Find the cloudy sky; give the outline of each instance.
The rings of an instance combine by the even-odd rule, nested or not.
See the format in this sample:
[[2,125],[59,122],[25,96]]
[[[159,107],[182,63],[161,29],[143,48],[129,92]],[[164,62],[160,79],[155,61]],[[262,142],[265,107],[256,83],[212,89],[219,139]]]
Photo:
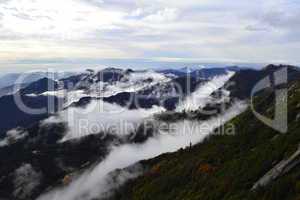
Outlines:
[[267,63],[271,62],[300,63],[299,53],[300,49],[300,0],[253,0],[249,1],[243,0],[239,1],[235,0],[0,0],[0,68],[13,64],[49,63],[61,61],[66,62],[71,60],[75,62],[108,59],[146,59],[160,61],[209,62],[246,62]]

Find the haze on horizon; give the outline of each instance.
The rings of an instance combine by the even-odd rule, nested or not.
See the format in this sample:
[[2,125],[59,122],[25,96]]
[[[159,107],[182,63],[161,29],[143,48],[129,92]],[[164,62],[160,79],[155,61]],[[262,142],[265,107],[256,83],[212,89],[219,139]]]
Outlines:
[[0,71],[4,71],[8,68],[28,69],[33,66],[64,65],[74,66],[79,65],[86,65],[90,66],[98,64],[113,63],[143,63],[152,62],[156,63],[167,62],[192,63],[285,63],[296,64],[300,63],[299,53],[300,47],[300,2],[296,0],[259,0],[247,1],[225,0],[187,0],[183,1],[173,0],[164,1],[160,0],[145,1],[141,0],[13,0],[0,0]]

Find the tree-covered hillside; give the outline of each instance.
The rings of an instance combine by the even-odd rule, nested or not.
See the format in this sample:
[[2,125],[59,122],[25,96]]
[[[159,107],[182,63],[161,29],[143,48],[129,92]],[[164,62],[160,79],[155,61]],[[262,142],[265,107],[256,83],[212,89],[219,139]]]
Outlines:
[[[130,181],[117,191],[111,199],[150,200],[154,199],[159,200],[184,200],[214,200],[225,199],[229,200],[252,199],[276,199],[280,200],[287,199],[300,199],[300,169],[298,165],[300,161],[300,157],[297,153],[300,142],[300,81],[294,81],[289,84],[288,109],[288,122],[289,128],[288,133],[284,134],[278,132],[260,122],[249,109],[229,122],[234,124],[236,128],[235,135],[227,135],[213,134],[202,143],[191,148],[183,149],[175,153],[166,154],[154,159],[141,162],[148,171],[138,178]],[[255,100],[257,108],[262,108],[267,113],[272,112],[274,104],[269,100],[274,100],[271,93],[265,92]],[[255,185],[262,177],[266,178],[275,177],[264,187],[260,186],[254,187]],[[290,159],[288,164],[284,161]]]

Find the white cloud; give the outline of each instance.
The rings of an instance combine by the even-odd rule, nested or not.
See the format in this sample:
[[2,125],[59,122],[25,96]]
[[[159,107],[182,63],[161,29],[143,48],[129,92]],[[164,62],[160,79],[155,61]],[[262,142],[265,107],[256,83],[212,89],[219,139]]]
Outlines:
[[18,129],[14,129],[7,131],[6,136],[4,139],[0,140],[0,147],[2,147],[10,145],[26,137],[28,134],[25,130],[25,133],[23,130],[16,128]]
[[159,10],[155,13],[147,16],[144,18],[145,22],[152,23],[159,23],[172,21],[177,19],[178,15],[178,13],[177,9],[171,8],[166,8],[162,10]]
[[163,112],[165,109],[155,106],[150,109],[146,109],[130,110],[125,107],[121,107],[121,106],[104,102],[101,100],[93,100],[86,108],[81,108],[71,107],[63,111],[56,117],[51,117],[43,122],[43,124],[52,123],[62,122],[66,122],[69,130],[67,132],[65,136],[62,140],[62,142],[69,140],[78,138],[86,136],[91,134],[108,133],[118,135],[121,137],[129,134],[135,132],[136,128],[147,118],[151,117],[153,114]]
[[[159,57],[201,59],[206,60],[237,60],[257,62],[268,62],[277,58],[281,53],[281,60],[286,60],[292,62],[299,61],[298,56],[294,54],[299,48],[293,44],[299,36],[299,2],[291,0],[284,1],[280,0],[254,1],[213,0],[209,1],[205,0],[167,1],[160,0],[146,1],[127,0],[122,2],[113,0],[68,0],[64,1],[54,0],[8,0],[0,3],[0,57],[0,61],[30,59],[85,58],[145,58],[154,59]],[[263,55],[257,53],[249,56],[249,51],[255,52],[259,48]],[[270,44],[277,50],[279,54],[270,52]],[[286,42],[287,46],[281,47]]]
[[228,74],[214,77],[213,79],[208,82],[201,85],[199,87],[196,91],[189,96],[185,97],[187,98],[177,106],[177,110],[180,111],[186,110],[189,111],[193,111],[203,107],[209,102],[211,97],[210,96],[213,92],[224,86],[224,85],[234,74],[234,72],[228,72]]
[[16,33],[24,35],[36,35],[54,37],[78,39],[84,36],[94,29],[102,29],[111,28],[112,23],[119,21],[124,13],[109,11],[88,5],[77,1],[71,0],[62,1],[56,0],[47,1],[41,0],[36,1],[30,0],[12,0],[0,7],[0,12],[4,13],[2,21],[2,27]]
[[40,184],[40,181],[42,177],[42,173],[41,175],[40,173],[35,171],[31,165],[32,164],[24,164],[17,169],[16,170],[14,174],[14,181],[13,179],[14,187],[14,191],[13,193],[14,197],[21,199],[28,199],[32,193],[35,188]]
[[[194,144],[201,141],[216,128],[223,124],[244,110],[246,106],[243,103],[239,102],[232,107],[232,108],[222,115],[202,123],[190,121],[185,121],[174,124],[177,128],[167,134],[163,132],[159,136],[150,139],[143,144],[136,145],[128,144],[117,147],[113,149],[105,160],[89,171],[87,171],[80,176],[69,185],[66,187],[55,189],[39,197],[38,200],[53,200],[57,199],[72,200],[79,198],[82,200],[88,200],[100,197],[108,192],[112,189],[113,185],[108,184],[109,176],[110,173],[117,169],[122,169],[131,165],[141,160],[150,159],[163,153],[176,151],[181,148],[189,146],[191,142]],[[127,179],[134,178],[140,171],[135,172],[137,173],[127,174],[113,187],[117,187],[125,181],[124,178]]]

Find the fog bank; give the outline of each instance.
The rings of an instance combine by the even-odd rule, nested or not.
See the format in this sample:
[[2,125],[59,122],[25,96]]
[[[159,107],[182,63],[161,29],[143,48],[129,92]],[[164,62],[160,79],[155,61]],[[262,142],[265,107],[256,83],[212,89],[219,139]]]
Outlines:
[[134,178],[139,172],[139,171],[129,174],[118,184],[113,185],[106,182],[109,178],[109,174],[117,169],[122,169],[134,164],[141,160],[149,159],[167,152],[174,152],[181,148],[184,148],[190,145],[190,143],[195,144],[200,142],[215,129],[245,110],[246,106],[243,102],[237,102],[227,111],[223,114],[201,123],[194,121],[184,121],[173,124],[175,128],[168,131],[159,130],[160,134],[158,136],[148,139],[144,144],[127,144],[120,146],[114,147],[110,153],[104,161],[100,163],[94,168],[84,173],[68,186],[56,189],[40,197],[39,200],[90,200],[97,197],[100,197],[110,191],[113,187],[117,187],[127,179]]
[[202,85],[194,92],[189,96],[186,97],[183,102],[182,102],[178,105],[176,110],[179,112],[184,111],[182,110],[191,111],[196,110],[200,107],[204,107],[210,100],[210,95],[214,92],[220,88],[224,86],[224,84],[236,73],[230,71],[225,75],[216,76],[206,83]]

